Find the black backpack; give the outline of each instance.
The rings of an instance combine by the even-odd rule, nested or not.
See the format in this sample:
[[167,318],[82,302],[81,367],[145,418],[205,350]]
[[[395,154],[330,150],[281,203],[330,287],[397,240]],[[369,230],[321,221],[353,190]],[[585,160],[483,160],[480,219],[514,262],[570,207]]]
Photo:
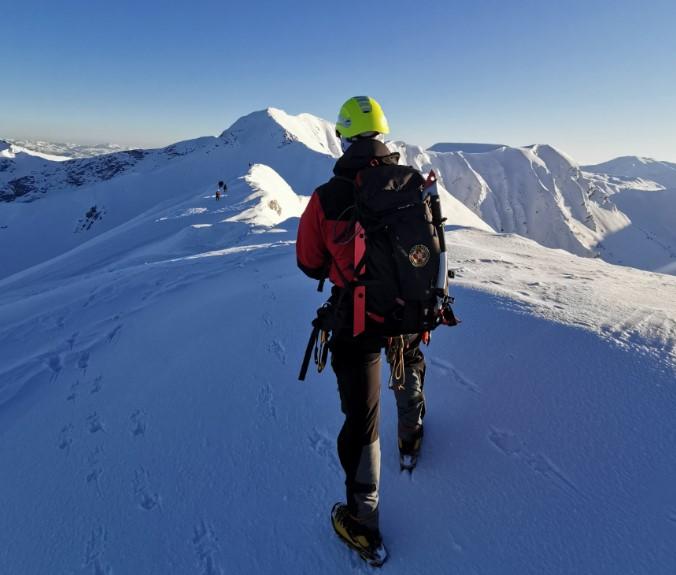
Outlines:
[[430,331],[442,322],[440,313],[448,298],[446,257],[441,212],[434,173],[426,181],[419,171],[409,166],[379,164],[360,171],[355,178],[355,280],[351,283],[354,310],[353,335],[366,334],[393,336]]
[[[426,179],[413,167],[380,163],[376,158],[371,166],[358,172],[354,182],[347,180],[355,186],[354,226],[348,226],[348,236],[341,241],[348,241],[354,237],[354,280],[349,282],[343,277],[345,286],[335,302],[333,297],[318,310],[299,375],[299,380],[304,380],[313,350],[318,371],[322,371],[327,361],[329,333],[342,329],[341,302],[350,294],[353,300],[353,336],[364,334],[391,337],[428,332],[440,325],[458,325],[451,307],[453,300],[448,293],[448,273],[443,222],[434,171]],[[322,290],[323,279],[317,289]]]

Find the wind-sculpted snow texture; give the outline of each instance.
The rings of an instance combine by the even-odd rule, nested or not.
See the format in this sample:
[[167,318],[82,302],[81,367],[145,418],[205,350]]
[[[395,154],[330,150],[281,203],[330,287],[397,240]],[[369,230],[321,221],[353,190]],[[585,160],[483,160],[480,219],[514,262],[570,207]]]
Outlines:
[[[33,203],[18,201],[0,204],[0,478],[0,573],[20,574],[64,573],[109,574],[342,573],[369,570],[335,538],[329,522],[329,510],[345,489],[334,445],[342,417],[333,375],[311,371],[305,384],[295,381],[314,312],[325,296],[296,269],[294,240],[298,214],[311,187],[328,177],[337,149],[326,130],[326,154],[308,146],[273,119],[272,110],[239,121],[267,129],[266,136],[249,141],[241,126],[217,138],[175,146],[175,160],[162,160],[167,151],[154,151],[110,180],[46,193]],[[449,195],[447,244],[460,327],[436,330],[428,348],[426,437],[415,475],[399,474],[394,400],[383,386],[381,526],[391,553],[387,573],[670,574],[676,570],[675,413],[676,400],[676,277],[616,266],[544,246],[515,234],[496,233]],[[450,187],[452,167],[471,164],[461,153],[443,158],[445,186]],[[540,149],[517,152],[555,174],[548,152]],[[213,196],[218,179],[227,179],[228,193],[218,202]]]

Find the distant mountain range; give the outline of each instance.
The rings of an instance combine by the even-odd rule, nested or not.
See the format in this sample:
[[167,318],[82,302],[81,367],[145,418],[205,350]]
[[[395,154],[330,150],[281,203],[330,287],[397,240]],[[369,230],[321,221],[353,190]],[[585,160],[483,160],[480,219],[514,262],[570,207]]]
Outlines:
[[49,142],[38,140],[28,140],[4,139],[5,142],[25,149],[27,153],[36,152],[34,153],[62,157],[70,159],[86,158],[128,150],[133,148],[110,143],[96,144],[87,145],[83,144],[63,143]]

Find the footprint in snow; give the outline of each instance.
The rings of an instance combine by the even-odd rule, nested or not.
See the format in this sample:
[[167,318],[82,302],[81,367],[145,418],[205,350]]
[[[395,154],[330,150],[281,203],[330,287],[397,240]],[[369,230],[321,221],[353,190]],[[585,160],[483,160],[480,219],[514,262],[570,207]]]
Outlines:
[[83,370],[85,374],[89,364],[90,354],[90,353],[85,351],[80,354],[77,365],[79,369]]
[[284,346],[282,342],[278,339],[274,339],[268,346],[268,352],[275,354],[282,364],[286,364],[286,351]]
[[146,470],[142,467],[136,470],[133,484],[135,500],[139,508],[146,511],[149,511],[160,505],[161,500],[159,495],[150,488],[149,476]]
[[93,381],[91,385],[92,385],[90,392],[90,394],[94,394],[99,393],[103,386],[102,381],[103,383],[103,376],[99,374]]
[[146,430],[146,415],[143,410],[137,409],[131,414],[130,418],[131,426],[132,426],[131,431],[132,436],[137,437],[144,437]]
[[103,474],[103,469],[100,463],[100,458],[103,452],[103,448],[101,446],[97,446],[92,452],[90,452],[87,458],[87,462],[89,470],[86,476],[86,482],[95,486],[96,490],[99,495],[102,495],[100,483],[100,479]]
[[96,412],[95,412],[87,417],[87,425],[89,433],[94,434],[100,432],[105,432],[105,428],[103,423],[100,418]]
[[218,540],[215,534],[212,526],[205,522],[205,520],[201,520],[199,524],[193,529],[193,535],[191,540],[201,575],[222,575],[223,571],[220,566],[218,560],[219,549]]
[[74,401],[77,397],[77,390],[80,384],[80,383],[79,379],[72,383],[71,384],[69,390],[69,394],[66,398],[67,401]]
[[51,382],[55,382],[63,368],[63,364],[61,356],[55,355],[48,358],[46,362],[49,369],[52,373],[50,379]]
[[331,468],[337,472],[341,472],[341,467],[338,461],[335,445],[335,442],[316,428],[307,436],[311,447],[320,457],[327,459]]
[[106,562],[104,558],[107,536],[106,529],[102,526],[98,526],[92,530],[89,537],[86,542],[84,554],[83,567],[90,568],[93,575],[112,575],[112,568]]
[[69,350],[72,351],[74,346],[74,344],[79,334],[79,332],[74,332],[66,341],[69,347]]
[[73,424],[68,424],[63,426],[60,432],[58,445],[59,449],[64,451],[68,454],[73,441],[72,436],[74,428]]
[[276,419],[276,408],[274,403],[274,399],[272,387],[269,383],[265,383],[260,389],[258,394],[257,401],[259,407],[265,411],[270,418]]

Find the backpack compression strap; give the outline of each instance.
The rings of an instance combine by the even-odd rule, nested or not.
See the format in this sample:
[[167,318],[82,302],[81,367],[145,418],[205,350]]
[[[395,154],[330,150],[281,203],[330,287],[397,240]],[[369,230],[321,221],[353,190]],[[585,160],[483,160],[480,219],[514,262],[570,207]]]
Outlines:
[[[353,295],[353,336],[356,337],[365,331],[366,309],[366,286],[362,285],[354,286]],[[362,274],[365,270],[365,266],[363,260],[365,253],[365,240],[366,232],[360,223],[356,221],[355,226],[354,251],[355,273],[360,269]]]

